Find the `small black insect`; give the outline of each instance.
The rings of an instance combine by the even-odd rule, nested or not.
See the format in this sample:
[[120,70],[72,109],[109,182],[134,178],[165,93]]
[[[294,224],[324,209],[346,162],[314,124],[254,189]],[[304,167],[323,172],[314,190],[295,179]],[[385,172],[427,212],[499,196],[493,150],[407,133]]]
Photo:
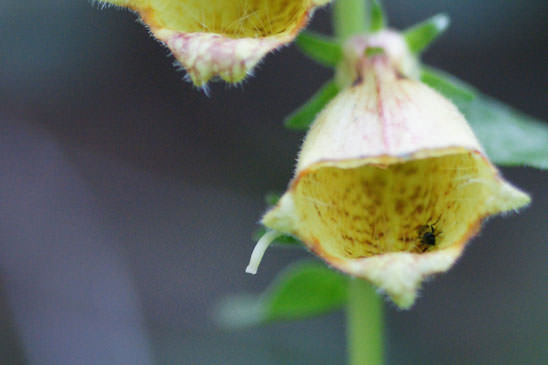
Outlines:
[[435,226],[440,220],[439,218],[435,223],[431,224],[424,225],[419,228],[419,236],[420,242],[419,249],[423,252],[427,251],[431,247],[435,247],[438,238],[442,232],[438,230]]

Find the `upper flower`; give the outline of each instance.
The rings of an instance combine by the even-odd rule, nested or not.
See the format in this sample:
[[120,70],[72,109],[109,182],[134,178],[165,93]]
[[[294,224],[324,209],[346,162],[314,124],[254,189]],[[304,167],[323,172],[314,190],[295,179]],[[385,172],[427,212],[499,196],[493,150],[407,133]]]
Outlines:
[[349,274],[367,279],[389,294],[399,307],[408,308],[414,301],[421,281],[428,275],[448,270],[460,255],[469,239],[478,232],[481,222],[488,216],[521,207],[529,202],[528,196],[504,180],[488,159],[465,119],[453,104],[431,88],[413,79],[414,67],[402,38],[393,32],[383,32],[370,36],[350,39],[346,51],[351,84],[330,102],[318,116],[307,135],[298,160],[295,176],[278,204],[263,217],[262,223],[272,230],[296,235],[313,251],[331,265]]
[[187,71],[193,83],[198,86],[203,86],[213,77],[218,76],[229,82],[240,82],[261,59],[265,54],[282,45],[292,41],[302,27],[306,25],[309,16],[315,7],[329,2],[331,0],[99,0],[104,2],[122,6],[135,10],[157,38],[167,45],[177,59]]

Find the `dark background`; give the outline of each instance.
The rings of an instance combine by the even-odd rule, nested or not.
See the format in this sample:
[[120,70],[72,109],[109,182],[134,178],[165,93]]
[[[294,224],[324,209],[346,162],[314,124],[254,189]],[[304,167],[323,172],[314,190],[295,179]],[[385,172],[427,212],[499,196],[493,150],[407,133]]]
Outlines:
[[[302,135],[283,129],[280,121],[330,77],[330,71],[311,63],[290,46],[268,57],[249,80],[236,87],[214,84],[209,98],[182,80],[184,73],[175,70],[167,51],[151,38],[131,13],[114,9],[98,10],[98,6],[83,0],[2,0],[0,54],[0,363],[13,364],[339,364],[345,360],[344,316],[340,312],[316,319],[233,332],[219,331],[210,319],[212,306],[228,293],[262,291],[282,267],[308,254],[299,250],[270,250],[256,277],[243,274],[254,242],[249,238],[264,208],[263,192],[284,189],[290,177]],[[545,364],[548,360],[548,293],[546,285],[548,218],[547,174],[531,168],[502,169],[507,178],[533,195],[534,203],[520,214],[491,220],[452,271],[425,284],[421,298],[410,311],[399,311],[387,301],[387,356],[389,364]],[[425,55],[425,61],[453,73],[487,93],[541,119],[548,120],[548,1],[430,1],[385,0],[391,25],[405,28],[438,12],[448,12],[453,26]],[[329,8],[317,12],[311,28],[329,33]]]

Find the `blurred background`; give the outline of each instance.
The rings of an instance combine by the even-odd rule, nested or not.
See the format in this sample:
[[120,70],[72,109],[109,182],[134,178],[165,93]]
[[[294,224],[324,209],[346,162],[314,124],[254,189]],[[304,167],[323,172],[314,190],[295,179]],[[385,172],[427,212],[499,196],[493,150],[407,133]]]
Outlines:
[[[260,293],[285,265],[308,255],[299,249],[269,250],[256,277],[243,273],[254,244],[250,237],[265,206],[263,198],[265,191],[286,189],[302,135],[282,128],[282,119],[309,97],[332,73],[308,60],[292,46],[270,55],[243,85],[234,87],[214,83],[209,98],[182,80],[184,73],[176,70],[166,49],[149,37],[132,13],[114,9],[101,10],[91,1],[57,0],[54,4],[41,0],[1,0],[0,82],[0,364],[339,364],[345,361],[344,315],[340,312],[307,321],[277,324],[234,332],[221,331],[211,320],[212,307],[225,295],[238,292]],[[411,311],[399,311],[386,302],[388,364],[544,364],[548,362],[548,293],[547,289],[548,173],[528,168],[503,169],[504,176],[533,195],[534,203],[520,214],[492,219],[452,271],[425,284],[421,297]],[[475,85],[481,90],[533,116],[548,121],[548,4],[545,0],[513,1],[433,1],[385,0],[385,6],[391,25],[404,28],[439,12],[449,13],[453,22],[449,30],[425,55],[424,60]],[[311,25],[316,31],[330,32],[330,7],[317,11]]]

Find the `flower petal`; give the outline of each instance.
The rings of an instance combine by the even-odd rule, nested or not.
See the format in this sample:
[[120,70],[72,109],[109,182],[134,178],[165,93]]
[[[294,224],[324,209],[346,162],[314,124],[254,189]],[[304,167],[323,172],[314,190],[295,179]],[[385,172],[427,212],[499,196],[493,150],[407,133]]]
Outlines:
[[218,76],[228,82],[240,82],[267,53],[291,41],[306,23],[314,7],[328,3],[329,0],[218,0],[214,1],[194,0],[101,0],[105,2],[130,8],[136,11],[149,27],[153,34],[169,48],[176,58],[187,71],[194,85],[203,86],[212,78]]
[[165,43],[188,73],[191,80],[196,86],[204,86],[211,78],[218,76],[227,82],[234,83],[241,81],[266,54],[283,44],[289,42],[293,38],[285,37],[249,38],[233,39],[210,33],[184,33],[167,30],[159,30],[155,32],[157,38]]
[[338,94],[319,115],[308,133],[299,156],[295,177],[279,203],[263,217],[262,223],[270,229],[295,235],[313,251],[331,265],[346,273],[367,279],[383,290],[402,308],[408,308],[415,300],[419,286],[426,276],[448,270],[460,255],[469,239],[477,233],[482,221],[488,216],[524,206],[529,202],[529,196],[503,180],[495,166],[490,163],[463,116],[449,101],[425,85],[401,75],[394,63],[385,55],[358,58],[357,75],[352,86]]

